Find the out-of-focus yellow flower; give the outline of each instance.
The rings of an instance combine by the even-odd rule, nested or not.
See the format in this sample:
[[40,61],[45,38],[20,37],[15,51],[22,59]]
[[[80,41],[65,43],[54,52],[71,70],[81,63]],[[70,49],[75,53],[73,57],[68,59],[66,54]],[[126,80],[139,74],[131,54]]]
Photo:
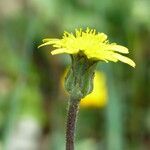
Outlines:
[[92,93],[91,93],[84,98],[80,101],[80,106],[83,107],[102,107],[106,105],[107,103],[107,95],[108,97],[107,93],[106,80],[104,73],[96,71],[94,79],[94,85]]
[[118,45],[115,43],[109,43],[108,38],[107,40],[107,35],[103,33],[96,33],[96,30],[87,28],[85,32],[81,29],[76,29],[75,31],[75,35],[73,35],[73,33],[64,32],[62,39],[55,39],[51,38],[45,39],[42,41],[45,42],[38,47],[49,45],[53,45],[54,48],[57,48],[51,52],[53,54],[52,55],[65,53],[70,54],[79,54],[84,55],[89,59],[96,60],[100,60],[107,61],[105,62],[111,61],[115,62],[120,61],[129,65],[133,67],[135,67],[135,64],[131,59],[120,54],[118,53],[122,53],[125,54],[129,53],[128,49],[126,47],[119,45]]
[[[80,103],[80,107],[84,108],[91,107],[95,107],[93,108],[97,107],[95,108],[104,107],[107,103],[107,95],[108,97],[107,92],[106,82],[106,78],[104,74],[104,73],[97,71],[95,72],[94,81],[94,85],[92,93],[91,93],[85,97],[86,98],[81,99]],[[64,83],[64,79],[67,72],[66,70],[62,78],[61,82],[62,86]],[[66,94],[68,93],[66,92],[65,92]]]

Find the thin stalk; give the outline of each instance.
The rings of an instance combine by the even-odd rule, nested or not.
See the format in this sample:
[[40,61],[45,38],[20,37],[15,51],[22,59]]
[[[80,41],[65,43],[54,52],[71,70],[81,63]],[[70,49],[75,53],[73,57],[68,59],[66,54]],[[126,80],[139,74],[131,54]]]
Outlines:
[[66,150],[74,150],[74,145],[75,133],[76,121],[79,105],[79,100],[73,99],[71,97],[69,105],[67,120],[66,133]]

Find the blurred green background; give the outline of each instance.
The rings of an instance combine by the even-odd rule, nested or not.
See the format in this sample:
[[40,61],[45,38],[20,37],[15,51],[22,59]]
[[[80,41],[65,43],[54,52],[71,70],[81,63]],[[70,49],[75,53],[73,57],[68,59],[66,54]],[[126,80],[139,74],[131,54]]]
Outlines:
[[84,28],[88,27],[97,29],[97,31],[106,33],[111,41],[128,47],[130,51],[129,57],[135,61],[137,66],[134,70],[129,66],[122,63],[100,63],[97,69],[104,73],[106,77],[108,97],[106,105],[99,107],[92,107],[80,108],[80,112],[78,120],[76,139],[76,150],[150,150],[150,0],[127,0],[123,1],[119,0],[23,0],[0,0],[0,150],[64,150],[66,110],[68,97],[64,94],[61,82],[64,72],[70,62],[69,57],[65,55],[59,56],[51,56],[50,51],[50,47],[46,48],[37,49],[43,38],[50,37],[60,38],[64,30],[72,31],[76,28],[80,27]]

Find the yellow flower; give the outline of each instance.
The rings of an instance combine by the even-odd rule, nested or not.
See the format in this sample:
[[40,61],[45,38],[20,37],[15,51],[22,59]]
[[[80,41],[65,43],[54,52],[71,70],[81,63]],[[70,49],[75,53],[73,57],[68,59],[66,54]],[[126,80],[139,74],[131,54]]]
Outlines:
[[70,54],[77,54],[79,53],[84,55],[87,56],[88,59],[96,60],[100,60],[107,61],[105,62],[111,61],[115,62],[120,61],[129,65],[133,67],[135,67],[135,64],[131,59],[120,54],[118,53],[122,53],[125,54],[129,53],[128,49],[126,47],[119,45],[115,43],[109,43],[108,38],[107,40],[107,35],[103,33],[96,33],[96,30],[87,28],[85,32],[81,29],[76,29],[75,31],[75,35],[72,33],[64,32],[62,39],[56,39],[52,38],[44,39],[42,44],[38,47],[40,47],[48,45],[54,45],[52,46],[56,49],[51,52],[53,54],[52,55],[65,53]]
[[92,93],[91,93],[84,98],[80,101],[80,106],[83,107],[104,107],[107,103],[107,96],[108,96],[107,94],[106,79],[104,74],[100,72],[96,71],[94,79],[94,85]]
[[[107,103],[107,98],[108,96],[106,84],[106,78],[104,74],[104,73],[97,71],[95,72],[94,81],[93,89],[92,93],[91,93],[84,98],[82,100],[81,98],[80,105],[82,108],[91,107],[95,107],[99,108],[100,107],[104,107]],[[64,80],[68,70],[68,68],[63,75],[61,79],[61,84],[63,88],[64,86]],[[69,94],[65,91],[64,89],[65,94]]]

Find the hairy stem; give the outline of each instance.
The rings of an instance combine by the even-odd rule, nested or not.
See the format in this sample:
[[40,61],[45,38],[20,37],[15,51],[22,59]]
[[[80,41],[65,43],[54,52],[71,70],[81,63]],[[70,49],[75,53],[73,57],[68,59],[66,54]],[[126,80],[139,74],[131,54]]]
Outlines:
[[76,121],[78,110],[79,104],[79,100],[74,99],[70,99],[69,107],[68,112],[67,120],[66,135],[66,150],[74,150],[74,145],[75,131],[75,127]]

